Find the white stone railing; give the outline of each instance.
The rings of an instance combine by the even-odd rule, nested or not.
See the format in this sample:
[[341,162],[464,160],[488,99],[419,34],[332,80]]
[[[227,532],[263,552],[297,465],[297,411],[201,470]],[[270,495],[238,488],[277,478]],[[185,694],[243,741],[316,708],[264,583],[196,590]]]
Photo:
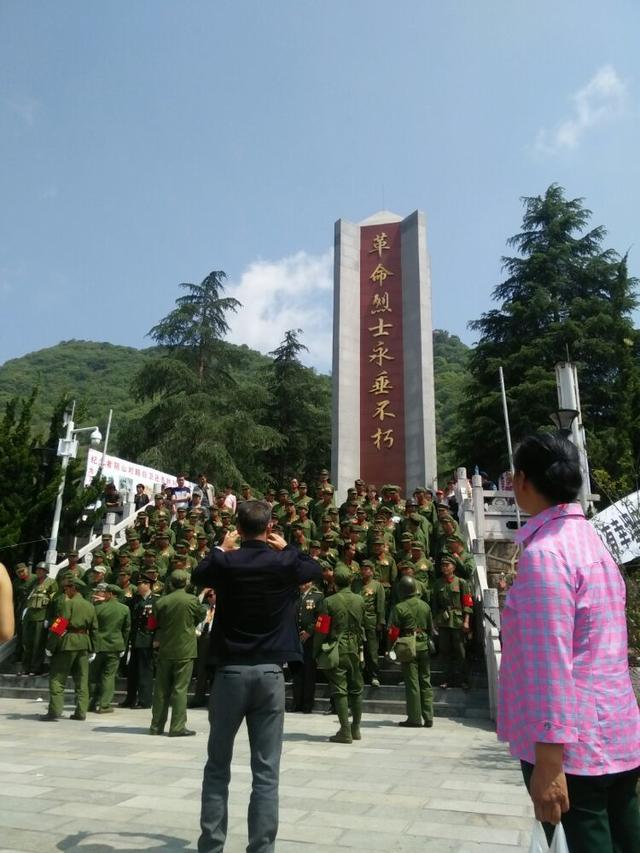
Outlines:
[[[474,626],[476,635],[482,637],[486,663],[490,719],[496,721],[499,673],[501,657],[500,630],[500,617],[498,601],[498,591],[488,586],[485,546],[485,538],[492,539],[497,531],[493,516],[497,516],[504,523],[499,525],[499,534],[504,531],[504,536],[499,535],[495,538],[512,538],[507,533],[506,523],[510,518],[510,512],[486,513],[485,499],[501,497],[503,493],[485,492],[482,487],[482,478],[478,475],[473,475],[471,488],[467,478],[466,469],[460,468],[457,472],[456,497],[458,504],[458,517],[461,533],[465,540],[468,550],[473,554],[476,564],[476,572],[474,580],[474,599],[480,605],[477,611],[479,615]],[[514,497],[509,493],[504,493],[506,497]],[[513,509],[513,518],[517,517]]]

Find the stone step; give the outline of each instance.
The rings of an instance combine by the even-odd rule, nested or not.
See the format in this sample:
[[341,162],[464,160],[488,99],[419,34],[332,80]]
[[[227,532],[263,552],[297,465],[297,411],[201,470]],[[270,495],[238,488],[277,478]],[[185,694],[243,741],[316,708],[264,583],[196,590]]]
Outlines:
[[[484,687],[473,687],[471,691],[466,692],[458,688],[443,689],[439,687],[434,687],[434,715],[442,717],[463,717],[481,719],[489,719],[488,690]],[[402,685],[383,684],[379,689],[365,686],[363,698],[363,712],[369,714],[396,715],[405,713],[404,689]],[[48,700],[48,680],[46,676],[23,676],[5,673],[0,675],[0,697],[30,699],[35,702],[40,698],[45,704]],[[314,710],[321,711],[328,709],[329,698],[327,684],[318,683],[316,690],[316,701]],[[125,679],[118,679],[116,688],[115,703],[125,697]],[[69,703],[73,701],[73,692],[70,679],[65,694],[65,700]],[[291,699],[291,684],[286,684],[287,699]]]

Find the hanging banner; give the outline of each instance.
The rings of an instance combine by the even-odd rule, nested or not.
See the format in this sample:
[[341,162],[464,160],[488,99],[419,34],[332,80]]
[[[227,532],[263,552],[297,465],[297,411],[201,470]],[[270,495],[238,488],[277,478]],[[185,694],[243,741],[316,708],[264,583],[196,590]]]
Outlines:
[[[163,486],[177,487],[177,481],[174,475],[159,471],[140,464],[105,454],[103,463],[103,453],[97,450],[90,450],[88,454],[84,484],[88,485],[103,464],[102,475],[109,482],[113,482],[120,492],[134,493],[136,484],[141,483],[145,486],[145,492],[150,496],[160,491]],[[195,484],[188,481],[184,482],[191,490]]]
[[594,516],[591,522],[617,562],[621,564],[628,562],[640,556],[640,491],[631,494]]

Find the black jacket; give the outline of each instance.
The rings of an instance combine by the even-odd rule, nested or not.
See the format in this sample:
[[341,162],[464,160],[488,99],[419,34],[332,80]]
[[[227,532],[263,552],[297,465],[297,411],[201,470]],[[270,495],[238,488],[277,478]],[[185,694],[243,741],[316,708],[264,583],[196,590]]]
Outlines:
[[302,661],[302,653],[296,623],[296,613],[300,585],[309,581],[321,582],[321,569],[319,563],[290,545],[277,552],[260,540],[243,541],[241,548],[227,553],[215,548],[192,572],[192,582],[199,587],[213,587],[216,591],[216,612],[211,632],[211,656],[217,665],[236,664],[283,663],[287,661]]

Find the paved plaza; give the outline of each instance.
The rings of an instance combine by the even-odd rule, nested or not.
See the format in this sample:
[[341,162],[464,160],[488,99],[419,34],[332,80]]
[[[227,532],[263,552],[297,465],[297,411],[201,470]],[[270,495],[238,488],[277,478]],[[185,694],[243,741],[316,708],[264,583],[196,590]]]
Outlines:
[[[277,853],[370,853],[374,851],[472,852],[527,851],[533,813],[521,781],[519,768],[496,738],[489,723],[437,718],[433,730],[400,729],[395,724],[399,718],[370,717],[363,720],[363,740],[350,746],[331,744],[325,739],[337,729],[336,717],[287,714],[280,791],[280,824]],[[86,722],[41,723],[37,716],[46,710],[46,702],[3,698],[0,713],[0,851],[108,853],[112,851],[193,851],[198,834],[199,797],[208,726],[204,710],[190,711],[188,724],[199,732],[195,738],[148,737],[149,711],[118,710],[112,715],[90,715]],[[246,810],[250,787],[246,730],[243,725],[236,741],[231,789],[228,853],[246,850]]]

